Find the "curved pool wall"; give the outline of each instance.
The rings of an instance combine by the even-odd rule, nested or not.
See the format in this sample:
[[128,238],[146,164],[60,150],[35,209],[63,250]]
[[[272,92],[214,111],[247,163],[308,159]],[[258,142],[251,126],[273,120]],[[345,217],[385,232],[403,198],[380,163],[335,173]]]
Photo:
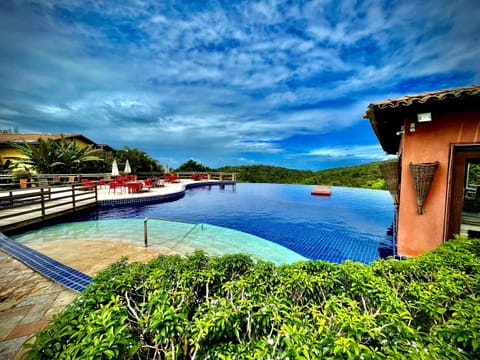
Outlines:
[[[379,249],[392,248],[392,239],[387,234],[387,228],[391,226],[393,218],[393,206],[389,193],[385,191],[334,187],[332,197],[314,197],[310,195],[311,186],[301,185],[259,184],[240,184],[230,187],[207,186],[199,184],[182,194],[179,201],[150,204],[135,204],[131,206],[105,206],[76,220],[87,221],[120,220],[121,226],[116,227],[120,237],[131,227],[143,240],[143,229],[136,228],[132,222],[149,217],[159,217],[214,225],[221,234],[220,228],[226,228],[224,234],[225,240],[234,239],[222,244],[211,242],[212,251],[216,246],[224,251],[239,252],[243,245],[239,237],[228,231],[237,230],[257,240],[251,242],[245,241],[247,250],[256,241],[269,241],[282,246],[306,258],[319,259],[340,263],[347,259],[369,263],[379,257]],[[189,248],[187,241],[192,241],[191,237],[182,240],[183,244],[176,242],[175,246]],[[201,243],[196,243],[200,249],[209,247],[208,239]],[[116,231],[112,225],[107,231]],[[258,259],[258,252],[263,250],[255,250]],[[68,229],[64,228],[67,235]]]
[[103,207],[119,206],[123,205],[127,206],[131,205],[148,204],[155,204],[174,201],[179,200],[184,197],[187,190],[201,187],[210,186],[216,186],[221,187],[230,186],[235,186],[237,182],[231,181],[204,181],[196,183],[189,183],[182,186],[179,191],[175,192],[171,192],[166,194],[158,194],[149,196],[141,197],[133,197],[117,199],[107,199],[99,200],[98,204]]

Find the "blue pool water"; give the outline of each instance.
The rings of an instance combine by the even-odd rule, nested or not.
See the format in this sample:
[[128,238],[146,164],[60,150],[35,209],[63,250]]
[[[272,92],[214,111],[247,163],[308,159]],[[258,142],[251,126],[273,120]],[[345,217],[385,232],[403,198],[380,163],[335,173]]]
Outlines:
[[[386,234],[393,221],[393,207],[389,192],[375,190],[333,187],[332,197],[320,197],[310,195],[312,186],[275,184],[238,184],[234,186],[227,186],[223,189],[217,186],[189,189],[183,198],[173,202],[157,204],[102,208],[87,215],[79,220],[105,224],[109,221],[123,219],[117,222],[122,225],[106,226],[106,232],[134,227],[143,241],[143,219],[147,217],[156,217],[208,224],[241,231],[270,241],[283,246],[307,258],[341,262],[347,259],[369,263],[379,257],[379,248],[391,247],[391,240]],[[227,246],[236,249],[251,247],[251,243],[238,238],[228,236]],[[61,224],[67,228],[70,224]]]

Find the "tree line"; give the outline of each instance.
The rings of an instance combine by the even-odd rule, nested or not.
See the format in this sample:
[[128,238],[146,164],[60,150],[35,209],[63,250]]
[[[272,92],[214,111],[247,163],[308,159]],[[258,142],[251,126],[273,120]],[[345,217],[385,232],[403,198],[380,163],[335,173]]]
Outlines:
[[319,171],[290,169],[282,167],[263,165],[233,166],[227,166],[214,169],[205,166],[190,159],[175,171],[222,172],[236,173],[236,179],[238,182],[259,183],[278,183],[291,184],[324,185],[354,187],[380,189],[386,189],[384,180],[379,166],[380,162],[375,162],[354,166],[333,168]]
[[[97,172],[104,173],[111,170],[113,160],[116,159],[120,170],[129,161],[133,173],[153,174],[163,172],[163,167],[159,162],[140,149],[127,147],[109,152],[96,148],[91,145],[80,147],[74,139],[61,138],[60,140],[44,139],[39,139],[38,144],[25,143],[20,144],[10,143],[24,156],[10,159],[2,159],[2,166],[0,170],[4,173],[18,174],[33,171],[46,174],[59,173],[77,173],[84,172],[93,173]],[[236,173],[237,182],[258,183],[273,183],[341,186],[380,189],[385,189],[385,182],[379,167],[380,162],[376,162],[354,166],[333,168],[319,171],[290,169],[282,167],[265,165],[230,166],[211,168],[191,159],[171,172],[221,172]]]

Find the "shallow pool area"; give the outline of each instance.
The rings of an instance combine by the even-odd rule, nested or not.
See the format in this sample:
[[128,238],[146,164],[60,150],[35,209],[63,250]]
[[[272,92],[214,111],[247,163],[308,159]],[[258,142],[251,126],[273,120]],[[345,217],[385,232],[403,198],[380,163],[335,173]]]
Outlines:
[[[287,263],[302,259],[319,259],[340,263],[348,259],[368,263],[380,257],[381,250],[392,249],[392,237],[386,234],[393,221],[393,205],[388,191],[334,187],[330,197],[310,196],[312,186],[272,184],[241,184],[234,186],[206,186],[187,190],[184,197],[176,201],[146,205],[104,206],[81,217],[74,217],[72,221],[43,228],[11,237],[20,242],[66,239],[114,240],[143,245],[143,220],[148,217],[157,217],[176,221],[170,222],[148,221],[149,247],[161,249],[169,249],[183,254],[200,248],[213,255],[241,252],[249,254],[257,258],[278,263]],[[183,224],[177,221],[194,222],[202,225]]]
[[[236,253],[246,253],[256,259],[273,262],[277,264],[285,264],[307,259],[291,250],[273,242],[265,240],[253,235],[230,229],[207,224],[196,224],[171,221],[160,221],[150,219],[148,223],[148,248],[164,253],[176,253],[185,255],[199,249],[203,250],[210,255],[220,255]],[[139,246],[144,246],[144,221],[140,219],[113,219],[111,220],[85,221],[59,224],[13,236],[11,238],[26,245],[30,243],[42,243],[61,240],[75,240],[118,241]]]

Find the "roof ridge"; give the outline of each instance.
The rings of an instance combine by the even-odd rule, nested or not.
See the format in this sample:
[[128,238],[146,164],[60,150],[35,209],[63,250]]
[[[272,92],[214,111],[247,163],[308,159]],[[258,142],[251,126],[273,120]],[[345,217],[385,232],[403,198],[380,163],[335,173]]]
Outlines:
[[439,90],[435,91],[419,93],[419,94],[406,95],[402,97],[394,98],[377,102],[371,103],[368,107],[364,117],[367,118],[370,113],[376,110],[383,110],[389,108],[396,108],[402,106],[408,107],[414,104],[423,104],[430,100],[438,101],[442,101],[448,98],[453,99],[458,99],[464,96],[480,96],[480,85],[470,85],[470,86]]

